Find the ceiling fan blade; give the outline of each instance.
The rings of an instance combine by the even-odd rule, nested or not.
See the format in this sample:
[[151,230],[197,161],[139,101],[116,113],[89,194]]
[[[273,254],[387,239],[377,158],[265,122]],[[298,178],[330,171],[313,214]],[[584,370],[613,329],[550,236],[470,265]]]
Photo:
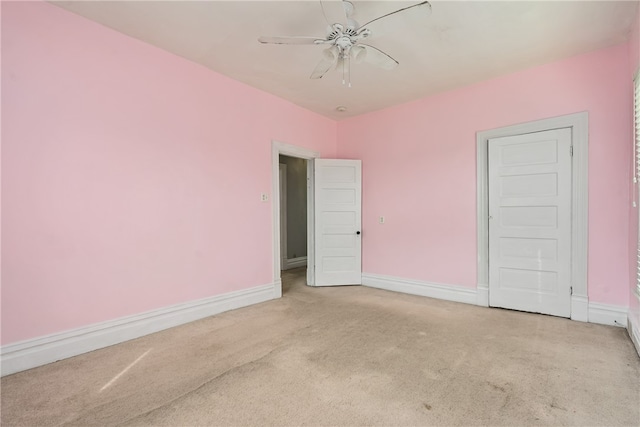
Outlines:
[[337,62],[339,57],[339,49],[337,46],[333,46],[328,48],[323,51],[323,57],[316,67],[309,78],[313,79],[319,79],[323,77],[330,69],[334,67]]
[[316,37],[267,37],[263,36],[258,38],[259,43],[272,44],[289,44],[296,45],[319,44],[326,42],[324,39]]
[[386,14],[369,21],[359,27],[358,29],[364,29],[368,25],[374,22],[393,15],[415,8],[420,7],[426,10],[430,13],[432,8],[429,1],[423,1],[417,4],[400,9]]
[[399,65],[399,62],[387,54],[376,48],[372,46],[360,43],[357,45],[365,49],[365,53],[362,57],[360,53],[358,56],[361,56],[363,61],[387,70],[393,69]]
[[342,5],[344,12],[346,18],[348,19],[352,17],[354,13],[354,6],[352,2],[348,0],[342,0]]
[[319,0],[320,5],[322,13],[328,26],[330,27],[331,25],[331,23],[329,19],[326,14],[323,2],[323,0]]
[[344,12],[346,26],[353,29],[357,29],[359,26],[358,22],[354,19],[355,13],[355,8],[352,2],[348,0],[342,0],[342,4]]

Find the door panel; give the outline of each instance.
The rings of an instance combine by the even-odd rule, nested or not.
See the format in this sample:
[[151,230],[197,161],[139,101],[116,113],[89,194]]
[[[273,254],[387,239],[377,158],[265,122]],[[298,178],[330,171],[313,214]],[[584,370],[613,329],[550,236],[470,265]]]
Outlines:
[[488,141],[489,183],[489,304],[493,306],[570,317],[571,310],[570,283],[571,193],[571,129],[561,129],[493,139]]
[[361,284],[361,161],[354,160],[315,159],[315,169],[315,211],[316,225],[315,230],[316,256],[316,286],[347,285]]

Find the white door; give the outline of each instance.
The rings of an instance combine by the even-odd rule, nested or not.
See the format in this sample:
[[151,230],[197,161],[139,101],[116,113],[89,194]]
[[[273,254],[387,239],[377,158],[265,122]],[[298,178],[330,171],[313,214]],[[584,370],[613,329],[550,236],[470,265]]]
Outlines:
[[361,284],[361,160],[314,159],[315,227],[315,246],[316,286],[347,285]]
[[559,129],[515,136],[497,138],[488,140],[489,182],[489,301],[490,306],[569,317],[571,313],[570,256],[571,228],[571,129]]

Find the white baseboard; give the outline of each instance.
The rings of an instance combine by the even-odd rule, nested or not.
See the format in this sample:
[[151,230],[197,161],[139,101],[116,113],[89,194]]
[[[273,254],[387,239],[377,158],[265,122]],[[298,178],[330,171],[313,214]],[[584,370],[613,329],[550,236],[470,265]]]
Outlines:
[[283,267],[283,270],[285,270],[306,266],[307,264],[307,256],[302,256],[304,257],[299,257],[285,260]]
[[640,319],[630,313],[627,320],[627,331],[632,341],[639,356],[640,356]]
[[[362,285],[370,287],[445,300],[484,306],[488,306],[488,288],[480,287],[476,289],[471,289],[458,286],[438,284],[375,274],[362,273]],[[574,295],[572,299],[572,320],[625,327],[627,323],[627,308],[623,307],[593,302],[589,302],[587,298]],[[639,334],[638,327],[633,332]]]
[[626,327],[627,323],[627,315],[628,307],[623,307],[593,302],[589,302],[588,311],[588,322],[607,325]]
[[470,304],[477,304],[476,290],[459,286],[438,284],[414,280],[374,274],[368,274],[362,273],[362,284],[365,286],[416,295]]
[[3,346],[0,349],[1,376],[3,376],[50,363],[91,351],[106,347],[200,319],[227,311],[274,299],[276,295],[274,284],[268,284],[162,308],[139,314],[120,318],[72,330],[41,337]]

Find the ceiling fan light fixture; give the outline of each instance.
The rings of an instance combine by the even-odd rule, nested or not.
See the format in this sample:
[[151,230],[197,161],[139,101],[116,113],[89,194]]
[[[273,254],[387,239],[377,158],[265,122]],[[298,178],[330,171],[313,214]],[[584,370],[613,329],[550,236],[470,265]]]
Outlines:
[[365,48],[361,46],[356,45],[351,48],[350,52],[352,56],[356,63],[362,63],[365,59],[367,52]]
[[326,49],[323,52],[324,59],[328,61],[335,62],[336,58],[337,60],[338,54],[337,49],[334,48],[336,47],[330,47]]

